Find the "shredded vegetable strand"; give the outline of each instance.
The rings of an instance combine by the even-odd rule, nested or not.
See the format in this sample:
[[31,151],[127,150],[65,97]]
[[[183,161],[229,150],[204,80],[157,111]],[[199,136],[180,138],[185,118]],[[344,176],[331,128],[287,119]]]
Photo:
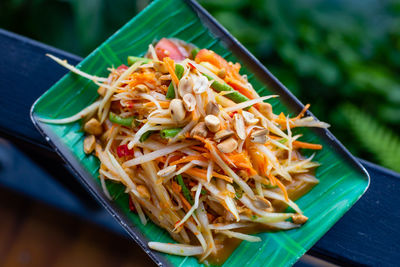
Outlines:
[[[108,180],[123,185],[129,197],[129,210],[137,214],[142,224],[150,220],[167,231],[177,244],[153,242],[147,243],[150,248],[161,252],[182,256],[196,256],[207,265],[211,256],[219,260],[219,255],[223,255],[229,238],[253,242],[262,241],[259,237],[251,235],[257,229],[287,230],[300,227],[308,219],[297,204],[290,199],[301,194],[319,182],[313,173],[320,163],[313,161],[315,153],[322,149],[323,145],[299,141],[302,136],[300,128],[293,131],[294,127],[330,127],[325,123],[305,114],[311,105],[306,105],[296,117],[292,118],[282,112],[275,115],[275,107],[266,101],[278,95],[259,96],[242,72],[240,63],[229,62],[211,50],[195,48],[178,40],[162,38],[157,43],[148,45],[148,50],[145,57],[129,56],[127,65],[108,68],[109,74],[107,78],[98,77],[84,72],[53,55],[47,55],[59,64],[99,86],[98,90],[99,98],[76,114],[66,118],[38,118],[43,123],[66,124],[81,120],[83,130],[86,135],[83,141],[83,150],[87,155],[92,153],[100,160],[99,179],[104,195],[107,199],[118,198],[108,191]],[[293,212],[278,212],[282,205],[290,207]],[[311,156],[303,156],[304,149],[315,151]]]

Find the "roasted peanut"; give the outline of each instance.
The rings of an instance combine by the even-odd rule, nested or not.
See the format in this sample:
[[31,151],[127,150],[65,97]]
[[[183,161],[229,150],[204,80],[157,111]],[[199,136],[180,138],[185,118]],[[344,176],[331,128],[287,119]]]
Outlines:
[[159,78],[160,80],[165,81],[170,81],[172,79],[170,74],[164,74],[166,75],[161,75]]
[[234,151],[237,147],[238,146],[238,142],[232,137],[229,138],[217,145],[217,148],[223,153],[230,153]]
[[209,115],[213,115],[217,116],[219,113],[220,112],[218,104],[212,101],[211,101],[207,103],[206,108],[206,114]]
[[267,103],[260,103],[258,104],[259,106],[259,110],[261,114],[262,114],[267,118],[271,120],[272,118],[273,120],[273,115],[272,108],[271,104]]
[[293,223],[298,224],[303,224],[307,222],[308,219],[309,218],[301,214],[295,214],[293,215],[292,216]]
[[168,73],[168,69],[164,63],[165,62],[159,61],[155,61],[153,64],[154,69],[157,71],[166,74],[164,73]]
[[234,135],[234,132],[230,130],[223,130],[216,132],[214,136],[214,139],[217,141],[223,140],[230,137]]
[[267,135],[268,135],[269,132],[268,129],[263,129],[255,131],[251,134],[251,142],[256,143],[265,144],[268,140],[269,139]]
[[190,135],[193,136],[197,135],[198,136],[202,137],[206,137],[208,133],[208,132],[207,128],[204,122],[200,122],[191,130]]
[[219,118],[213,115],[207,115],[204,120],[207,127],[210,131],[214,133],[218,131],[219,131],[220,127],[221,127]]
[[183,96],[183,103],[186,110],[190,112],[194,110],[196,106],[196,102],[195,97],[191,94],[187,94]]
[[85,123],[84,127],[84,131],[88,133],[96,136],[102,134],[102,126],[100,122],[96,119],[95,118],[91,118],[90,120]]
[[265,210],[266,211],[271,209],[272,207],[272,206],[271,202],[266,199],[265,198],[260,196],[256,196],[255,200],[253,202],[255,207],[261,210]]
[[146,186],[142,185],[138,185],[137,188],[137,190],[139,194],[142,198],[149,199],[150,199],[150,193]]
[[189,76],[184,76],[179,82],[178,88],[178,92],[181,97],[183,97],[187,94],[191,94],[193,90],[194,83],[192,78]]
[[147,93],[149,92],[149,88],[145,85],[143,84],[139,84],[135,86],[134,89],[136,91],[142,93]]
[[94,135],[88,135],[90,136],[86,136],[84,140],[84,151],[86,154],[90,154],[94,149],[96,144],[96,140]]
[[234,125],[237,135],[241,140],[245,140],[246,138],[246,134],[245,129],[244,120],[241,114],[237,113],[236,113],[233,118],[234,118]]
[[170,111],[171,116],[174,121],[179,123],[184,119],[186,114],[182,100],[178,99],[173,99],[170,103],[169,109]]
[[251,113],[246,111],[242,111],[242,115],[247,126],[248,125],[252,125],[256,124],[259,120],[258,118],[255,118],[254,114]]
[[195,94],[200,94],[206,91],[209,86],[209,82],[207,78],[203,76],[198,76],[194,79],[194,83],[193,90]]

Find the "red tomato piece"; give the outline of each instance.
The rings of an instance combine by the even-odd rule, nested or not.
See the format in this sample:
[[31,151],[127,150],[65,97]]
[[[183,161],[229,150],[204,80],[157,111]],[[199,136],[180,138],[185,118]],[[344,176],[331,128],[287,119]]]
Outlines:
[[129,68],[125,65],[124,64],[120,65],[117,69],[118,70],[125,70]]
[[130,195],[129,197],[129,208],[131,212],[135,212],[136,210],[134,205],[132,201]]
[[159,60],[163,60],[163,58],[168,57],[174,60],[180,61],[185,59],[185,56],[184,56],[176,43],[172,41],[165,38],[163,38],[156,44],[155,49],[155,51]]
[[228,72],[229,67],[228,62],[223,58],[222,57],[211,50],[203,49],[201,49],[197,54],[195,58],[196,63],[204,62],[208,62],[220,69],[225,68]]
[[128,149],[127,145],[125,144],[126,145],[121,145],[117,147],[117,153],[118,157],[128,156],[132,156],[133,155],[133,151],[132,149]]

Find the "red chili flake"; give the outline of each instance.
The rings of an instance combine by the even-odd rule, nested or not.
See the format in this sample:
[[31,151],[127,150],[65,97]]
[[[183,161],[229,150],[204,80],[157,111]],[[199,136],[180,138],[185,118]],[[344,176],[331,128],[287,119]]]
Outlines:
[[234,112],[230,112],[228,113],[230,117],[233,117],[235,113],[236,115],[237,111],[232,111]]
[[125,106],[129,109],[132,109],[133,107],[134,102],[132,101],[127,101],[126,103],[127,105]]
[[117,151],[118,158],[119,157],[128,156],[132,156],[134,151],[132,150],[134,149],[128,149],[127,145],[125,144],[123,145],[118,146],[116,151]]
[[130,196],[129,197],[129,208],[131,212],[135,212],[136,210],[134,205]]
[[194,69],[197,69],[192,63],[188,62],[188,65]]

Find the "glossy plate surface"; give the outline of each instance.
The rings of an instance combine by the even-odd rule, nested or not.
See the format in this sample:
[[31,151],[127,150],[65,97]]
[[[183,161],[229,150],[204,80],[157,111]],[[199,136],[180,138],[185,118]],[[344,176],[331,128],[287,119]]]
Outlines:
[[[275,113],[281,111],[288,112],[292,117],[302,109],[303,105],[240,44],[207,13],[196,2],[180,0],[159,0],[154,2],[124,26],[79,64],[79,68],[91,74],[107,77],[107,67],[124,64],[128,55],[143,56],[150,43],[163,37],[175,37],[194,44],[201,48],[210,48],[232,62],[238,61],[243,65],[242,74],[247,74],[249,80],[261,95],[272,94],[279,94],[281,98],[270,101],[274,108]],[[323,144],[324,149],[316,154],[315,159],[323,165],[317,169],[316,175],[320,182],[313,190],[296,202],[310,220],[299,229],[274,233],[261,233],[262,242],[256,243],[243,242],[222,266],[290,266],[309,249],[361,196],[369,186],[369,176],[361,166],[335,138],[329,131],[321,129],[300,129],[304,135],[302,140]],[[98,98],[97,86],[82,77],[69,73],[42,95],[32,107],[31,115],[33,122],[46,139],[74,171],[77,177],[105,208],[117,219],[130,235],[149,255],[158,265],[187,266],[200,266],[196,258],[172,256],[150,251],[146,245],[148,241],[173,242],[168,233],[150,222],[145,226],[140,223],[137,215],[129,212],[128,199],[121,186],[113,183],[107,183],[115,201],[110,201],[103,195],[98,176],[99,161],[93,156],[88,156],[82,151],[84,135],[79,122],[66,125],[52,125],[39,122],[37,117],[52,118],[62,118],[75,114]]]

